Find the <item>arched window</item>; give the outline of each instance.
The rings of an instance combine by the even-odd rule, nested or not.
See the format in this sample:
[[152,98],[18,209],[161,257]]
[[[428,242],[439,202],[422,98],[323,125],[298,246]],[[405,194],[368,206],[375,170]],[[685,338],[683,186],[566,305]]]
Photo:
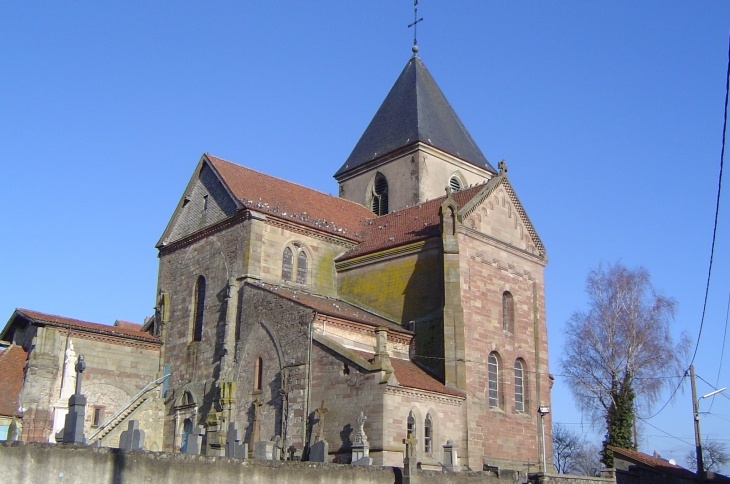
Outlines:
[[281,280],[287,282],[295,282],[298,284],[307,284],[308,278],[308,255],[302,244],[295,242],[285,247],[282,254],[282,271]]
[[515,400],[515,408],[517,412],[525,412],[524,384],[524,368],[522,363],[519,359],[515,360],[514,369]]
[[512,295],[509,291],[505,291],[502,296],[503,308],[503,330],[514,334],[514,299]]
[[498,373],[499,369],[497,356],[495,352],[491,352],[488,357],[488,383],[489,405],[491,407],[499,407],[499,392]]
[[180,452],[185,453],[188,445],[189,437],[192,433],[193,429],[193,423],[191,419],[185,419],[183,425]]
[[255,362],[254,375],[254,391],[262,391],[263,373],[263,361],[261,357],[258,357]]
[[386,178],[381,173],[377,173],[374,181],[372,195],[372,210],[377,216],[388,214],[388,184]]
[[202,336],[205,303],[206,281],[204,276],[200,275],[197,280],[195,290],[194,313],[193,336],[193,341],[202,341]]
[[424,424],[424,451],[428,454],[432,454],[433,427],[433,423],[430,414],[427,414]]
[[416,426],[416,422],[415,417],[412,411],[409,414],[407,421],[407,438],[415,438]]
[[306,284],[307,280],[307,271],[308,261],[306,252],[300,249],[297,259],[297,271],[296,282],[300,284]]
[[449,186],[453,192],[457,192],[461,190],[462,188],[462,184],[460,179],[455,175],[454,175],[450,178],[449,182]]
[[293,253],[290,247],[286,247],[283,252],[282,261],[282,277],[281,275],[283,281],[292,281],[293,265]]
[[191,393],[187,391],[183,394],[182,402],[181,400],[181,406],[189,406],[194,404],[195,403]]

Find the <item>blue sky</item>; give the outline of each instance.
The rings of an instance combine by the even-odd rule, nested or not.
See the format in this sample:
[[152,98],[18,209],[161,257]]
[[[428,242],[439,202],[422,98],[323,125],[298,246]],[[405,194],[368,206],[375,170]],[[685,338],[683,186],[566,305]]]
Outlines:
[[[203,151],[336,195],[334,173],[344,161],[411,54],[411,1],[355,2],[4,2],[0,7],[0,139],[5,187],[0,193],[0,269],[0,309],[9,317],[16,306],[105,323],[120,319],[140,321],[153,310],[157,266],[155,244]],[[575,408],[558,369],[564,321],[585,304],[584,276],[601,262],[646,266],[657,289],[679,302],[674,329],[697,339],[708,268],[719,168],[730,17],[730,2],[691,2],[470,2],[420,1],[419,54],[492,165],[506,158],[511,180],[548,250],[546,275],[551,371],[557,375],[553,395],[553,417],[600,441]],[[707,314],[695,366],[698,374],[714,385],[718,376],[730,282],[728,181],[723,194]],[[682,460],[694,441],[688,385],[661,414],[640,426],[640,450]],[[717,397],[702,417],[703,436],[730,440],[730,399]],[[725,355],[718,386],[730,385],[730,356]],[[700,381],[700,395],[712,389]]]

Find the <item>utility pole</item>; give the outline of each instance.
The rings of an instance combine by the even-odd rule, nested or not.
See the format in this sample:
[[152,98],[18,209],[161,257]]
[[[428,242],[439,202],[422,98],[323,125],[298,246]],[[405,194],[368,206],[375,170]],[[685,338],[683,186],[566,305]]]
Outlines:
[[690,369],[691,385],[695,434],[696,455],[697,467],[697,473],[700,484],[704,483],[704,468],[701,443],[700,428],[699,405],[697,397],[694,366],[690,364]]

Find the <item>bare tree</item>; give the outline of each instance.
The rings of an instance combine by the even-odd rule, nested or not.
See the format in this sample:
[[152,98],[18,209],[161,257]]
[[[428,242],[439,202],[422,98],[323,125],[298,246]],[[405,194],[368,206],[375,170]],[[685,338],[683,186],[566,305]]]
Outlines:
[[[727,450],[726,444],[712,439],[707,439],[702,445],[703,466],[705,471],[713,471],[718,472],[722,471],[723,466],[730,462],[730,456]],[[690,468],[697,470],[696,450],[691,450],[686,456],[686,460]]]
[[650,409],[666,386],[675,382],[671,377],[680,378],[684,372],[683,356],[687,354],[690,344],[688,336],[683,334],[678,343],[674,344],[669,327],[674,317],[676,303],[673,299],[657,294],[651,283],[649,273],[642,267],[630,270],[619,263],[589,272],[586,283],[586,290],[589,297],[588,311],[576,311],[566,325],[566,340],[560,366],[578,404],[595,422],[605,419],[606,431],[601,460],[608,467],[613,467],[613,456],[608,445],[632,449],[632,423],[636,407]]
[[581,436],[558,423],[554,423],[552,431],[553,451],[554,466],[559,474],[572,474],[575,462],[580,452],[580,450],[584,442]]
[[553,455],[554,465],[558,473],[563,474],[569,474],[594,476],[600,467],[599,450],[596,445],[585,440],[583,436],[559,423],[553,423]]

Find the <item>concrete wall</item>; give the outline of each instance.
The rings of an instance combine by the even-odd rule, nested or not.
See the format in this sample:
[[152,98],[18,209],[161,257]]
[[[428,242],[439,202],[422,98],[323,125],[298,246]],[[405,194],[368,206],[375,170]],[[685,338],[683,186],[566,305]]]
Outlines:
[[[393,484],[403,482],[401,469],[388,467],[353,467],[348,465],[320,464],[305,462],[258,462],[224,458],[155,452],[131,452],[114,449],[45,444],[0,443],[0,464],[3,468],[3,482],[8,484],[63,483],[87,482],[101,484],[164,483],[175,484],[183,482],[232,484],[255,483],[300,484]],[[486,484],[517,484],[527,481],[524,474],[507,473],[500,477],[480,472],[450,474],[419,471],[416,476],[422,481],[437,484],[477,483]],[[538,481],[542,484],[611,484],[616,482],[609,479],[592,478],[568,479],[563,476],[550,476],[549,481]]]

